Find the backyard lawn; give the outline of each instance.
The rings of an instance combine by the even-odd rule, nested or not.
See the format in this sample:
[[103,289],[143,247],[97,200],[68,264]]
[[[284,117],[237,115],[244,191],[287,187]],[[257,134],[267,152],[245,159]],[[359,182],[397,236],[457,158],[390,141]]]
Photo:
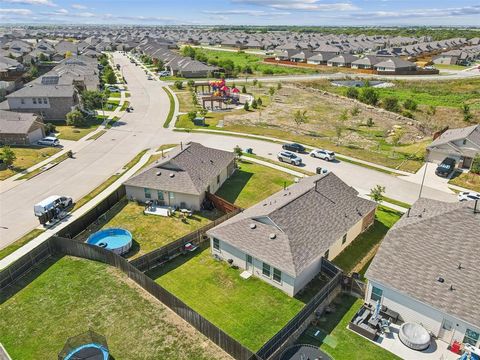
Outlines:
[[335,258],[332,262],[342,269],[347,274],[353,271],[359,272],[364,266],[375,255],[377,245],[378,246],[388,231],[400,218],[402,214],[394,210],[379,205],[376,212],[376,216],[374,225],[356,239],[339,255]]
[[99,116],[97,117],[88,119],[86,126],[82,127],[75,127],[67,125],[64,122],[59,125],[55,123],[57,135],[58,139],[77,141],[98,128],[98,126],[102,124],[104,120],[103,116]]
[[285,182],[287,186],[292,184],[294,180],[294,176],[266,166],[259,165],[245,160],[238,163],[239,167],[233,176],[228,179],[215,194],[240,207],[245,208],[249,207],[257,203],[275,193],[283,189]]
[[63,257],[54,263],[44,264],[43,271],[36,279],[31,278],[32,273],[22,280],[24,288],[12,296],[5,291],[0,294],[0,340],[13,359],[55,359],[69,337],[77,335],[91,329],[105,336],[112,355],[117,359],[228,359],[225,354],[143,290],[119,271],[102,263],[70,257]]
[[38,147],[11,147],[17,157],[13,164],[13,169],[0,170],[0,181],[7,179],[7,178],[25,170],[34,165],[42,161],[60,151],[60,148],[46,147],[42,148]]
[[209,211],[195,212],[192,217],[182,221],[181,216],[175,213],[175,216],[167,217],[143,214],[144,206],[133,202],[129,202],[124,206],[110,220],[103,225],[103,228],[116,227],[124,228],[132,232],[134,243],[129,255],[133,258],[140,256],[157,248],[165,245],[206,225],[223,214],[216,211]]
[[[337,300],[335,306],[335,311],[329,314],[324,315],[324,319],[320,320],[317,326],[310,326],[300,337],[296,343],[311,344],[318,347],[322,350],[338,360],[348,359],[363,360],[395,360],[400,358],[357,334],[347,329],[347,325],[362,305],[363,301],[347,295],[341,295]],[[312,334],[315,334],[317,330],[320,330],[320,335],[315,338]]]
[[227,263],[215,260],[211,255],[209,248],[198,252],[190,257],[178,257],[165,266],[152,270],[148,275],[191,307],[252,351],[256,351],[288,322],[305,304],[299,300],[290,297],[278,289],[254,277],[245,280],[240,277],[241,270],[230,268]]

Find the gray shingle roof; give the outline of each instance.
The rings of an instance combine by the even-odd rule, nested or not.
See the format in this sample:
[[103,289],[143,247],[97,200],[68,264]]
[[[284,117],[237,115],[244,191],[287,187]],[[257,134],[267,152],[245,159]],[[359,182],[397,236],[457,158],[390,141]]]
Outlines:
[[[480,284],[479,280],[480,268],[479,256],[480,252],[480,213],[474,214],[473,210],[474,202],[448,203],[427,199],[420,199],[412,207],[409,214],[405,214],[392,228],[387,234],[366,274],[367,278],[382,284],[474,325],[480,326]],[[445,280],[442,284],[436,280],[441,277]],[[457,267],[461,263],[461,270]],[[450,290],[451,285],[454,290]]]
[[40,125],[41,121],[38,119],[38,115],[30,113],[22,113],[6,111],[0,110],[0,134],[24,134],[28,133],[33,124],[37,121]]
[[36,97],[34,96],[52,98],[57,97],[62,98],[66,97],[71,98],[74,94],[75,90],[73,85],[47,85],[39,84],[32,82],[24,87],[6,96],[7,98],[26,97]]
[[198,143],[193,142],[183,146],[183,149],[179,146],[167,154],[165,158],[158,161],[142,172],[126,181],[125,185],[175,192],[198,195],[204,193],[213,179],[234,160],[235,156],[233,152],[229,152],[206,147]]
[[[358,197],[357,191],[347,185],[332,173],[306,178],[288,188],[277,193],[209,231],[209,235],[216,237],[249,254],[293,276],[299,274],[328,249],[333,243],[339,239],[355,224],[376,207],[375,203]],[[276,235],[276,239],[269,239],[272,232]],[[249,228],[252,223],[256,225],[255,229]]]
[[468,138],[473,142],[480,146],[480,125],[475,125],[467,127],[454,129],[450,129],[446,131],[439,137],[432,142],[427,148],[431,148],[449,143],[450,142]]

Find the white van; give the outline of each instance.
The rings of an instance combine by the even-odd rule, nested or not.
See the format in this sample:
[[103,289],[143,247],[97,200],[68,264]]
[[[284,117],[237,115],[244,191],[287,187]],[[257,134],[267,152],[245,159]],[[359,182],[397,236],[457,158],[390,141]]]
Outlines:
[[49,197],[34,205],[34,213],[36,217],[41,216],[47,212],[51,209],[57,208],[64,209],[73,204],[73,201],[71,197],[54,195]]

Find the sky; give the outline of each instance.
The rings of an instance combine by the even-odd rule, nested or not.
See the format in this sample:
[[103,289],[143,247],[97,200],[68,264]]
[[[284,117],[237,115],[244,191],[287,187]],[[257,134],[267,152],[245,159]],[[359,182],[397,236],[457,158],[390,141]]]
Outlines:
[[324,26],[347,25],[356,26],[365,25],[396,26],[421,25],[432,26],[480,26],[480,1],[455,0],[288,0],[88,0],[0,0],[0,23],[14,24],[25,23],[60,24],[108,24],[173,25],[313,25]]

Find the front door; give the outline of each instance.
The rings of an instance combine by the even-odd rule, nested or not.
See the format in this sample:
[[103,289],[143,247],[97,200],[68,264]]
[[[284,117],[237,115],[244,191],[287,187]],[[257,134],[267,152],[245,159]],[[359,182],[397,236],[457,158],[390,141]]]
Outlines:
[[473,159],[469,157],[463,157],[463,159],[462,168],[466,169],[470,169],[470,168],[472,164]]
[[438,337],[442,340],[448,343],[450,343],[452,339],[453,331],[453,323],[450,321],[446,319],[444,319]]
[[246,257],[246,270],[249,271],[253,272],[253,260],[252,256],[251,256],[247,254]]

